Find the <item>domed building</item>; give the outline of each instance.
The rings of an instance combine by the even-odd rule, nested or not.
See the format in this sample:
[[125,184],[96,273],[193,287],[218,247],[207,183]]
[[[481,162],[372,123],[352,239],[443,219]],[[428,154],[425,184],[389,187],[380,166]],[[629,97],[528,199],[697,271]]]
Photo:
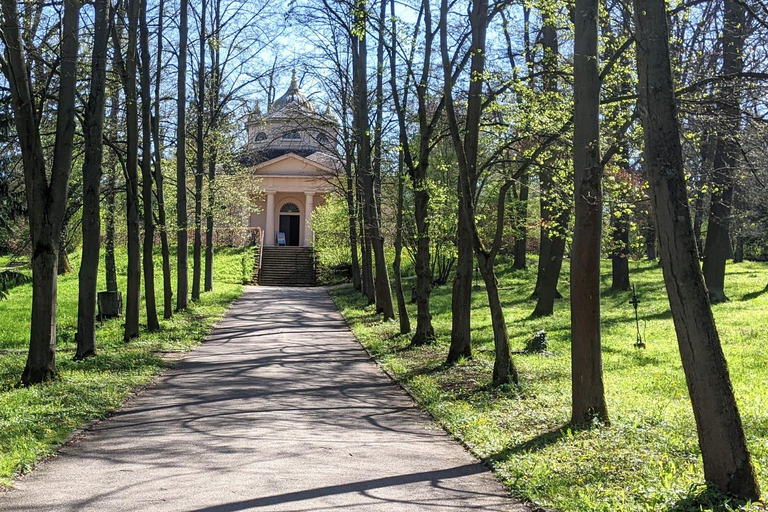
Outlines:
[[314,104],[300,91],[294,70],[289,89],[270,106],[267,114],[262,114],[258,105],[248,117],[246,125],[248,137],[247,159],[264,192],[258,213],[251,215],[250,226],[252,230],[261,229],[264,235],[264,246],[294,246],[311,247],[314,235],[311,226],[311,214],[315,207],[324,203],[324,195],[332,190],[332,182],[341,167],[336,152],[338,121],[331,115],[329,106],[324,113],[320,113]]

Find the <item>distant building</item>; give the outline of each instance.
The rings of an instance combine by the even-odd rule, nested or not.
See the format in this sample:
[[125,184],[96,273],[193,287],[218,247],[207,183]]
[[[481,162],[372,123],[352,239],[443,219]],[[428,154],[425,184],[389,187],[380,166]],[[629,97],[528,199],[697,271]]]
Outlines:
[[291,83],[286,93],[271,105],[266,115],[262,114],[258,105],[248,118],[246,126],[248,136],[247,163],[252,166],[253,175],[261,179],[260,186],[265,194],[259,205],[259,213],[250,216],[251,230],[262,229],[265,246],[282,245],[307,247],[312,245],[314,235],[311,226],[311,215],[315,207],[324,203],[324,197],[332,188],[331,183],[340,168],[338,158],[335,154],[338,132],[338,121],[331,115],[329,106],[324,114],[319,113],[313,103],[303,95],[299,89],[294,70]]

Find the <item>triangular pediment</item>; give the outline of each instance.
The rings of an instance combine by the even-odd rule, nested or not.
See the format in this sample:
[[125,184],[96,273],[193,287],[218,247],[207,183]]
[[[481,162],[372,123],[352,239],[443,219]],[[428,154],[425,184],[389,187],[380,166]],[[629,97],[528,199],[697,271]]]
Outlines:
[[263,176],[326,176],[338,174],[334,168],[335,160],[332,156],[320,153],[315,153],[307,157],[303,157],[291,152],[285,154],[264,162],[255,165],[252,169],[255,174]]

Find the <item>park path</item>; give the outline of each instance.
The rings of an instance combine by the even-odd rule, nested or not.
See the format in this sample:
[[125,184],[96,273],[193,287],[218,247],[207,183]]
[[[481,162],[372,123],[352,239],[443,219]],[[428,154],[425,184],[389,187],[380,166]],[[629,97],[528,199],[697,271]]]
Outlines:
[[529,510],[509,498],[490,472],[413,405],[413,401],[382,372],[357,343],[325,290],[317,288],[290,289],[249,287],[214,330],[206,342],[110,418],[98,424],[81,439],[62,448],[60,454],[16,482],[14,490],[0,494],[0,511],[113,511],[122,510],[222,512],[248,510],[281,511],[349,510],[354,511],[524,511]]

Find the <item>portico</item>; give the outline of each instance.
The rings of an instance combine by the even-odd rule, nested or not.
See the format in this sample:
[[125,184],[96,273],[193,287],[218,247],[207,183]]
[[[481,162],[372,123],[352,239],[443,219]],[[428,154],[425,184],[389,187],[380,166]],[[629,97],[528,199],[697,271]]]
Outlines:
[[285,245],[311,247],[314,237],[311,224],[311,218],[314,207],[315,190],[304,190],[303,210],[299,205],[299,194],[292,192],[279,192],[275,190],[266,190],[265,221],[265,245],[277,245],[277,233],[284,233]]
[[261,227],[264,233],[264,244],[268,246],[281,245],[284,238],[285,245],[311,247],[315,238],[311,222],[313,209],[324,203],[323,195],[330,190],[329,181],[333,175],[333,170],[320,163],[289,153],[254,167],[254,176],[261,180],[261,187],[264,191],[264,196],[259,202],[259,213],[251,215],[250,224],[252,228]]
[[247,127],[253,174],[254,178],[259,180],[263,195],[258,202],[258,212],[251,215],[250,224],[251,229],[261,228],[264,238],[264,246],[279,245],[309,247],[313,244],[312,214],[315,208],[324,203],[324,195],[332,190],[331,184],[339,172],[340,162],[335,155],[338,124],[328,109],[325,114],[318,113],[313,103],[301,93],[294,73],[289,90],[270,106],[266,115],[262,115],[258,105],[248,118]]

